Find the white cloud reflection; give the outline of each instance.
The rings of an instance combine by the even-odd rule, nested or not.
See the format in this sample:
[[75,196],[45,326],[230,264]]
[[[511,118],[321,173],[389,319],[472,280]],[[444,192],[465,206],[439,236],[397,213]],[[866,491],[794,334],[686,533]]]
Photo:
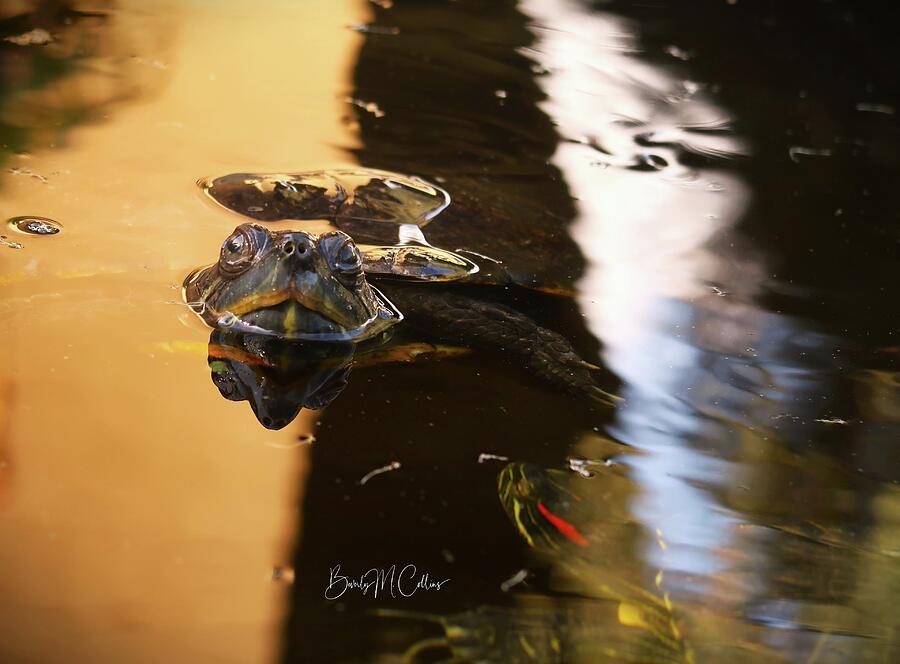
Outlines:
[[620,409],[613,432],[624,441],[651,452],[629,460],[643,493],[633,506],[634,516],[651,529],[660,528],[670,545],[664,554],[654,539],[647,544],[646,560],[651,566],[706,576],[717,570],[716,550],[728,543],[733,519],[705,493],[685,480],[728,473],[727,461],[700,454],[685,442],[701,422],[680,403],[689,376],[700,366],[704,352],[679,336],[680,325],[689,329],[693,318],[690,308],[679,304],[711,296],[712,286],[723,273],[722,257],[713,246],[713,241],[740,218],[748,206],[749,188],[733,174],[709,169],[690,169],[678,163],[678,156],[691,152],[717,156],[735,155],[747,150],[728,130],[729,116],[706,95],[701,85],[641,61],[629,23],[617,18],[588,10],[569,0],[523,0],[522,9],[532,17],[536,43],[528,53],[546,73],[537,78],[548,97],[542,107],[556,123],[563,138],[554,157],[577,203],[578,216],[570,231],[588,262],[579,286],[579,302],[591,330],[604,344],[604,362],[622,378],[626,405]]

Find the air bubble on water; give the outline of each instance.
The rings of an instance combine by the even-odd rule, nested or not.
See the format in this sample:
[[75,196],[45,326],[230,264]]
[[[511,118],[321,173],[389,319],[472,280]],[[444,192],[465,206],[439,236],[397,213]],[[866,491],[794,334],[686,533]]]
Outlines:
[[706,191],[716,192],[720,192],[725,190],[725,186],[718,182],[709,182],[706,186]]
[[7,223],[12,229],[23,233],[35,235],[53,235],[59,233],[62,229],[62,225],[51,219],[42,217],[32,216],[20,216],[9,219]]

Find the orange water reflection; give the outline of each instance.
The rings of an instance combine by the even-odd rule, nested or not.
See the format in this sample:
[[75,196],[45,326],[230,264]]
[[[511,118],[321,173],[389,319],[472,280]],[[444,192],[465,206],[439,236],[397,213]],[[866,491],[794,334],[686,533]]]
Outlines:
[[146,74],[148,80],[124,95],[103,94],[103,112],[65,131],[33,131],[29,155],[12,155],[3,168],[24,168],[45,178],[3,172],[3,218],[34,213],[61,221],[64,233],[48,237],[16,236],[23,249],[0,248],[2,371],[0,375],[0,511],[0,620],[5,626],[0,661],[266,661],[276,656],[286,586],[271,582],[273,566],[289,564],[307,448],[290,446],[315,423],[306,411],[292,427],[276,433],[261,429],[247,405],[224,402],[210,381],[205,361],[208,332],[179,303],[178,285],[190,268],[213,259],[216,247],[238,219],[202,200],[195,186],[198,177],[237,170],[308,169],[348,163],[343,148],[353,146],[353,135],[341,121],[350,68],[361,37],[344,26],[365,19],[363,2],[272,2],[262,11],[250,4],[198,2],[186,3],[122,3],[101,28],[109,43],[56,87],[28,94],[40,105],[97,99],[103,89]]

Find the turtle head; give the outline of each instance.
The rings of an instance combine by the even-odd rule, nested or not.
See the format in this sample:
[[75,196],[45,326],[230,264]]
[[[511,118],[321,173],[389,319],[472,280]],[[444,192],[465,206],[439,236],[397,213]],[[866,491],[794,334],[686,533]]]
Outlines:
[[304,231],[273,231],[257,224],[242,224],[222,244],[217,263],[194,271],[185,280],[183,291],[185,300],[204,321],[211,326],[293,339],[332,341],[349,340],[358,341],[371,337],[403,318],[387,299],[367,282],[364,274],[361,254],[353,240],[343,232],[335,231],[318,236]]

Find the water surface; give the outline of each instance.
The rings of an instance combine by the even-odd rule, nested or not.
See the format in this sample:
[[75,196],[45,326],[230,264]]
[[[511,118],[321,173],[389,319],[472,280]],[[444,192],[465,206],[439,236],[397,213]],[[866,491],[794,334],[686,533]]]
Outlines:
[[[4,15],[4,36],[45,28],[52,43],[0,46],[3,213],[58,222],[60,233],[31,235],[9,226],[0,249],[4,343],[0,379],[0,556],[4,661],[404,661],[595,661],[890,662],[900,654],[894,608],[900,587],[897,331],[897,71],[886,20],[848,3],[602,2],[359,2],[296,3],[120,3]],[[246,403],[221,399],[207,363],[209,332],[180,301],[180,283],[191,269],[214,260],[220,243],[243,217],[207,201],[196,182],[230,173],[293,172],[359,167],[414,174],[447,189],[453,202],[423,228],[431,244],[499,259],[528,289],[478,287],[476,297],[512,305],[571,340],[583,359],[601,366],[597,384],[625,399],[614,408],[592,406],[543,384],[510,354],[495,350],[405,362],[356,360],[344,388],[324,410],[307,410],[283,430],[266,429]],[[336,564],[349,576],[409,563],[446,585],[409,596],[325,592]],[[361,241],[385,241],[383,226],[350,228]],[[401,328],[396,341],[422,341],[414,328]],[[303,221],[301,228],[320,232],[328,221]]]

